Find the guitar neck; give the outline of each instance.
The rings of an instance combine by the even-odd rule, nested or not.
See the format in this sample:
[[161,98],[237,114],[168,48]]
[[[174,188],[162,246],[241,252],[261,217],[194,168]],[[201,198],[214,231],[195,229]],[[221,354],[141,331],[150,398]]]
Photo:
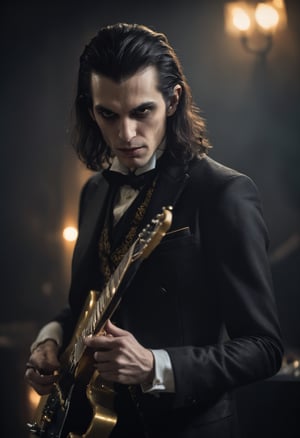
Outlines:
[[74,368],[78,364],[86,349],[84,338],[89,335],[94,335],[102,331],[105,324],[112,314],[119,302],[120,294],[118,294],[118,299],[116,299],[117,293],[118,292],[122,281],[129,267],[134,262],[133,257],[134,246],[131,246],[117,267],[99,296],[88,319],[85,324],[85,326],[79,334],[74,346],[74,350],[72,356],[72,365]]

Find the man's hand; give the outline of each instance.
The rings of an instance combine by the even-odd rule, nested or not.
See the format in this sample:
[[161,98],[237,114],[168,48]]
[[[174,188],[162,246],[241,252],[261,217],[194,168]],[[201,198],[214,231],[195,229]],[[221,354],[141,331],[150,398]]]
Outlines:
[[25,378],[30,385],[35,389],[38,394],[43,395],[50,393],[53,385],[57,380],[58,369],[60,365],[58,359],[58,347],[55,341],[51,340],[47,340],[39,345],[32,353],[26,365],[27,368],[25,374]]
[[87,346],[94,350],[95,366],[104,380],[126,384],[143,384],[152,382],[154,373],[154,358],[152,352],[141,345],[130,332],[120,329],[112,323],[109,320],[105,326],[106,335],[99,335],[86,337],[85,342]]

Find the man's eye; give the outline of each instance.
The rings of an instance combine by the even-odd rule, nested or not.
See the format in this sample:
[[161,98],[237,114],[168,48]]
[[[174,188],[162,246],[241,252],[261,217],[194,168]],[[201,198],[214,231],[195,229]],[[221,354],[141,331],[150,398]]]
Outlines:
[[103,109],[101,109],[98,111],[101,116],[106,119],[113,119],[116,115],[115,113],[109,110]]
[[152,108],[146,107],[142,108],[140,108],[136,110],[134,115],[137,117],[141,118],[146,117],[149,113],[150,115],[151,109]]

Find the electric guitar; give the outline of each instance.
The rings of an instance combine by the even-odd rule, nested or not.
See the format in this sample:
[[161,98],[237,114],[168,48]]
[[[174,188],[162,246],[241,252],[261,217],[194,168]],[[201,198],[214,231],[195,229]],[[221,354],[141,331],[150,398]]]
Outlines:
[[139,235],[124,256],[101,293],[92,290],[89,294],[70,342],[60,358],[61,366],[57,383],[53,387],[52,392],[48,395],[41,397],[32,423],[28,423],[30,437],[38,436],[45,438],[108,438],[117,421],[117,416],[114,410],[114,394],[113,384],[103,381],[100,375],[94,367],[92,353],[84,344],[84,338],[90,334],[105,334],[105,325],[119,305],[123,295],[128,287],[143,260],[148,257],[160,242],[172,224],[172,207],[164,207]]

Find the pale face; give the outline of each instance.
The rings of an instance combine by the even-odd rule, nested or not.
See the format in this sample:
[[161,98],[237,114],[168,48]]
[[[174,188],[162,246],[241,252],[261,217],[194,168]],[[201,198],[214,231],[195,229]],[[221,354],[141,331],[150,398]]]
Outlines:
[[157,73],[155,67],[150,66],[120,83],[115,82],[105,76],[94,73],[91,76],[91,90],[93,105],[91,114],[100,129],[104,139],[111,149],[112,153],[117,156],[122,164],[132,170],[147,164],[164,138],[166,130],[166,118],[174,113],[180,96],[181,87],[177,85],[174,89],[174,95],[170,106],[167,110],[162,94],[157,89]]

